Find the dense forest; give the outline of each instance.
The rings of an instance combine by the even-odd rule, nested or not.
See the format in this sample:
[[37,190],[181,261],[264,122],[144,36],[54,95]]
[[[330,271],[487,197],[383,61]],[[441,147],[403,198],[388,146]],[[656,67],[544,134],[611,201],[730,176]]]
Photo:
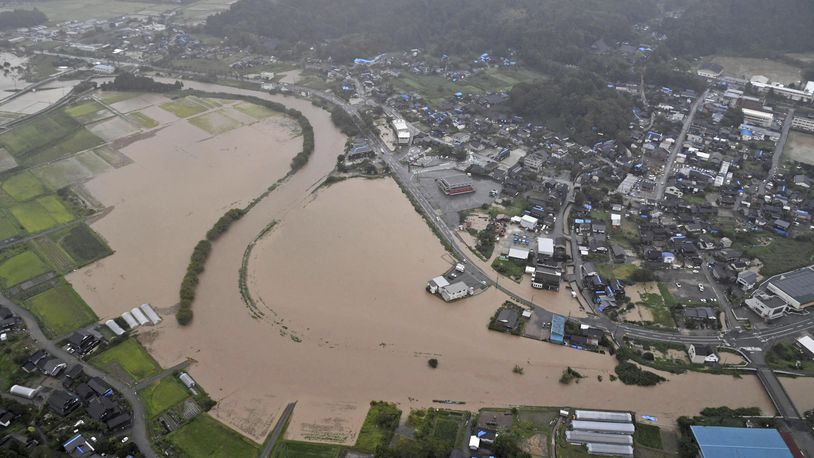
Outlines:
[[0,12],[0,30],[22,27],[30,27],[42,24],[47,22],[47,16],[36,8],[32,10],[17,9],[9,11]]
[[290,47],[300,43],[319,44],[318,51],[324,57],[330,56],[339,61],[347,61],[355,57],[369,57],[383,52],[417,48],[424,49],[434,54],[462,55],[485,52],[504,52],[514,48],[527,65],[540,66],[551,60],[575,65],[593,43],[601,37],[610,43],[632,39],[632,25],[658,15],[656,0],[421,0],[406,3],[399,0],[240,0],[228,10],[207,19],[206,29],[209,33],[227,37],[235,43],[259,48],[280,42]]
[[510,94],[510,102],[514,112],[533,119],[537,119],[549,123],[551,127],[556,129],[571,128],[570,134],[578,140],[587,142],[595,140],[600,133],[609,138],[616,138],[627,129],[633,104],[631,100],[617,91],[608,88],[606,83],[594,74],[576,71],[550,80],[528,83],[520,83],[513,88]]
[[666,19],[663,24],[663,30],[668,37],[667,45],[674,53],[684,55],[706,55],[716,53],[731,53],[757,55],[765,55],[774,52],[802,52],[814,50],[814,2],[810,0],[774,0],[770,1],[754,0],[697,0],[689,4],[687,12],[677,19]]

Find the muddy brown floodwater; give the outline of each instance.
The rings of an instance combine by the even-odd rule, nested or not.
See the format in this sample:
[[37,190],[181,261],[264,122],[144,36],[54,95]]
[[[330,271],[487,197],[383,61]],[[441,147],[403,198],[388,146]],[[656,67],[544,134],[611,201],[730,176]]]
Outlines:
[[[659,424],[670,429],[677,416],[695,414],[705,406],[756,406],[771,412],[770,402],[755,377],[736,378],[693,373],[673,377],[659,387],[639,388],[608,381],[615,362],[609,357],[487,331],[487,319],[508,296],[492,288],[477,296],[449,305],[423,291],[427,280],[449,266],[449,260],[437,239],[391,179],[345,181],[311,193],[333,167],[346,139],[332,124],[327,113],[301,100],[275,98],[305,113],[315,129],[316,149],[309,163],[230,228],[215,244],[197,292],[193,325],[181,329],[170,316],[157,328],[142,330],[141,339],[164,367],[189,357],[195,360],[189,372],[218,402],[212,413],[222,421],[261,443],[287,402],[299,401],[286,436],[306,440],[353,443],[371,400],[395,401],[404,409],[431,406],[434,398],[466,401],[465,409],[513,405],[563,405],[630,410],[659,417]],[[232,180],[255,183],[248,171],[234,174],[210,165],[210,174],[149,177],[157,168],[135,172],[122,184],[113,179],[94,190],[119,205],[95,226],[118,252],[75,276],[85,281],[81,292],[103,317],[147,300],[172,305],[190,251],[214,219],[197,216],[204,211],[217,216],[229,205],[214,189],[204,198],[195,199],[174,187],[235,189]],[[252,313],[239,295],[238,279],[245,249],[272,220],[279,223],[257,242],[248,260],[248,286],[259,307]],[[285,156],[298,150],[300,141],[269,138],[266,147]],[[570,366],[587,377],[567,387],[557,382],[564,368]],[[130,148],[143,148],[142,162],[150,155],[189,155],[189,151],[150,152],[140,144],[158,139],[133,143]],[[237,204],[252,196],[247,184],[231,197]],[[267,171],[267,186],[287,169]],[[140,195],[152,186],[160,186],[164,193]],[[187,83],[206,90],[240,90]],[[438,358],[439,368],[429,369],[427,359]],[[511,373],[515,364],[524,367],[524,376]],[[262,156],[242,159],[255,167]],[[122,211],[128,201],[133,210]]]

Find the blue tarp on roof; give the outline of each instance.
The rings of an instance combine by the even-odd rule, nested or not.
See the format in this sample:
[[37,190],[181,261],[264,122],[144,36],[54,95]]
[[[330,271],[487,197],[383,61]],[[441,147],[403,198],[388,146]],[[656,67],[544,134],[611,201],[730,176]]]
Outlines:
[[703,458],[792,458],[792,454],[777,430],[768,428],[745,428],[706,426],[691,426],[692,432],[698,444]]
[[566,319],[564,316],[555,314],[552,318],[551,331],[549,341],[553,343],[564,344],[564,332]]

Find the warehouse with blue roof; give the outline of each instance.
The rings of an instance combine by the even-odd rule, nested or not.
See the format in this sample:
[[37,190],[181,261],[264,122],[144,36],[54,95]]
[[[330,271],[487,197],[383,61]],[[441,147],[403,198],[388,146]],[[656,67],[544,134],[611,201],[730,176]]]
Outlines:
[[793,458],[792,454],[779,432],[775,429],[767,428],[745,428],[710,426],[691,426],[691,430],[699,447],[701,458]]

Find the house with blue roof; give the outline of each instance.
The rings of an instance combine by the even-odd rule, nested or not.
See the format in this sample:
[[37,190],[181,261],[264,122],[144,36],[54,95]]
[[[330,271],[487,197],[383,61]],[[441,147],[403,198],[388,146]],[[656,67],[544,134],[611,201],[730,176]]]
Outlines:
[[748,428],[705,426],[691,426],[691,430],[700,450],[700,457],[705,458],[792,458],[793,455],[783,438],[776,429],[766,428]]
[[549,339],[550,342],[558,344],[564,344],[564,340],[565,326],[566,319],[564,316],[555,314],[552,318],[551,327],[551,331]]

